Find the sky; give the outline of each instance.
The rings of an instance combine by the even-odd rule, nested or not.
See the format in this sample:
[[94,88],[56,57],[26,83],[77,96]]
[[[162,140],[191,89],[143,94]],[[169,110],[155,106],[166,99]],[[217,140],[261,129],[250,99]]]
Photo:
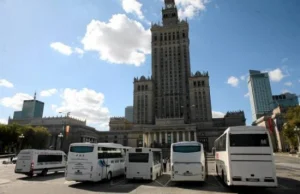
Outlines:
[[[60,112],[71,112],[71,116],[82,119],[86,119],[89,125],[94,127],[98,130],[108,130],[108,121],[111,116],[124,116],[125,107],[133,104],[133,77],[151,76],[151,23],[157,23],[161,21],[162,0],[25,0],[0,0],[0,123],[6,123],[9,116],[13,117],[13,111],[21,110],[23,100],[32,98],[37,91],[37,99],[45,102],[44,116],[61,116]],[[269,72],[273,94],[280,94],[288,91],[300,95],[300,0],[253,0],[249,1],[231,0],[176,0],[180,18],[188,20],[190,31],[190,44],[191,66],[192,72],[201,71],[208,71],[210,76],[210,83],[213,117],[222,117],[227,111],[244,110],[248,124],[252,123],[247,83],[248,69],[259,70]]]

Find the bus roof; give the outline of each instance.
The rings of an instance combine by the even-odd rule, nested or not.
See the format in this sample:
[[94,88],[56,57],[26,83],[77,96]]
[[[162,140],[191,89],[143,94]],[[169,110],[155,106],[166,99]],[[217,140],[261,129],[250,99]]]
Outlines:
[[121,148],[130,148],[128,147],[124,147],[124,146],[120,144],[110,143],[94,143],[86,142],[82,142],[80,143],[73,143],[69,146],[74,146],[89,145],[96,145],[102,147],[106,147]]
[[160,148],[155,148],[141,147],[137,147],[135,148],[131,147],[130,146],[129,151],[135,151],[137,149],[142,149],[144,151],[151,151],[149,150],[154,151],[162,151],[162,149]]
[[174,144],[176,146],[191,145],[203,145],[199,142],[195,141],[184,141],[180,142],[172,143],[172,147]]
[[262,131],[266,131],[266,128],[265,127],[255,126],[236,126],[234,127],[230,127],[225,130],[224,133],[237,131],[240,132],[246,131],[244,132],[254,131],[254,130],[258,132],[259,131],[264,132]]

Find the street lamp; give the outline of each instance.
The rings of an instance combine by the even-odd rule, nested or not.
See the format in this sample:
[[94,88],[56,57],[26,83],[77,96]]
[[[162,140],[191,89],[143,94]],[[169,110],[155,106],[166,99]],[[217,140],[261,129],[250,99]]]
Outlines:
[[298,140],[298,154],[300,154],[300,140],[299,136],[300,128],[297,126],[295,126],[294,131],[296,132]]
[[63,135],[61,132],[58,136],[59,139],[60,137],[60,149],[62,149],[62,145],[63,141],[62,143]]
[[20,146],[19,150],[20,152],[22,148],[22,144],[23,140],[25,137],[22,133],[19,137],[20,141]]

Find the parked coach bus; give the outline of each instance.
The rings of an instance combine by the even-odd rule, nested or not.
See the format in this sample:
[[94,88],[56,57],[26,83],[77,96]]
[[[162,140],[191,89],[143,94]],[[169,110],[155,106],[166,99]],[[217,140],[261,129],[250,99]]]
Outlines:
[[64,171],[66,166],[67,161],[67,157],[65,153],[63,151],[57,150],[41,150],[29,149],[25,149],[20,151],[18,155],[16,164],[15,169],[15,173],[24,174],[31,177],[35,174],[43,175],[43,176],[47,174],[49,172],[53,172]]
[[273,187],[277,187],[277,182],[276,173],[273,155],[273,150],[270,136],[266,128],[251,126],[242,126],[238,127],[229,127],[220,137],[216,139],[214,144],[216,150],[215,154],[216,168],[216,174],[220,177],[223,182],[229,186],[235,185],[252,186]]
[[120,144],[108,143],[74,143],[70,145],[68,156],[68,161],[65,176],[67,181],[75,181],[80,182],[89,181],[96,182],[105,179],[109,180],[113,177],[118,176],[124,174],[125,170],[125,153],[128,147],[124,147]]
[[127,180],[128,179],[135,179],[154,180],[158,178],[158,177],[162,175],[162,151],[161,149],[153,148],[131,148],[127,151],[126,156],[126,161],[125,165],[126,165],[125,171]]
[[203,147],[203,143],[202,145],[201,143],[194,141],[190,142],[181,142],[173,143],[171,146],[171,180],[174,181],[204,181],[206,180],[207,172],[207,163]]

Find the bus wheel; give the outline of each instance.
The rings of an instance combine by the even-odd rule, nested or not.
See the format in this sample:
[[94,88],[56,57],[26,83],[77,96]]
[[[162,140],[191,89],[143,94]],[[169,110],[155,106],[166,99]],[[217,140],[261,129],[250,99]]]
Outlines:
[[43,169],[42,173],[41,174],[42,176],[46,176],[48,171],[47,169]]
[[107,176],[107,180],[110,181],[111,181],[112,177],[112,173],[110,171]]
[[221,178],[223,183],[226,184],[225,179],[224,173],[222,169],[222,177]]

